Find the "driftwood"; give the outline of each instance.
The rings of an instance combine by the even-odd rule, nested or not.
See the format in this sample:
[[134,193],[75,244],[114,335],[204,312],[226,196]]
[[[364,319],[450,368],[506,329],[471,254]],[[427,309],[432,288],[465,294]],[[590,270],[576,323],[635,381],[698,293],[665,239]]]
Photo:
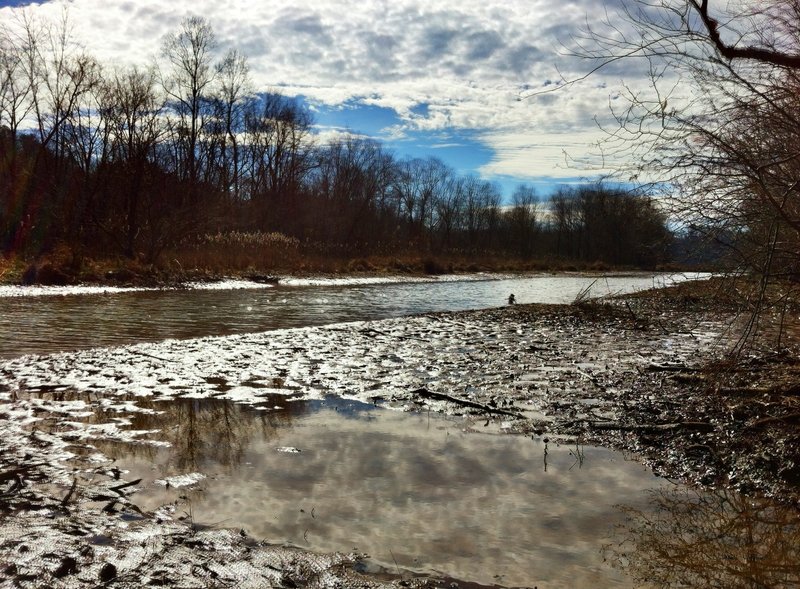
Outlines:
[[378,336],[383,336],[389,338],[404,340],[409,340],[424,341],[427,343],[429,340],[421,337],[409,335],[395,334],[391,334],[371,327],[359,330],[360,333],[368,337],[374,338]]
[[669,363],[667,364],[650,364],[643,369],[648,372],[697,372],[701,370],[700,368],[691,367],[678,363]]
[[0,482],[12,479],[16,479],[20,474],[24,474],[31,470],[31,469],[46,465],[46,463],[42,462],[40,463],[30,464],[15,468],[5,471],[0,471]]
[[750,386],[734,387],[724,387],[719,387],[718,392],[723,395],[732,396],[743,396],[752,397],[768,395],[775,392],[773,388],[767,387],[754,387]]
[[594,422],[588,421],[589,428],[600,430],[630,431],[639,432],[668,432],[682,430],[682,429],[708,432],[713,431],[714,427],[712,423],[691,421],[660,424],[642,424],[638,425],[630,424],[623,424],[616,422]]
[[451,402],[458,405],[474,408],[489,413],[505,415],[525,420],[525,416],[517,412],[511,411],[472,401],[455,397],[442,393],[431,391],[424,387],[412,391],[412,394],[427,398]]
[[775,423],[785,423],[787,424],[796,421],[800,421],[800,413],[792,413],[786,415],[772,416],[766,417],[758,420],[744,428],[745,430],[756,429]]
[[77,487],[78,481],[74,476],[72,484],[68,492],[61,502],[61,506],[66,506],[72,497],[75,492]]
[[680,384],[694,384],[707,382],[707,378],[704,374],[697,372],[689,373],[679,372],[667,377],[671,381]]
[[108,489],[116,492],[120,495],[125,496],[124,492],[121,490],[138,484],[143,480],[140,478],[135,480],[127,482],[117,485],[109,487]]
[[42,393],[61,391],[63,391],[69,388],[69,385],[63,384],[44,384],[40,385],[32,385],[27,387],[27,390]]
[[162,362],[172,362],[172,360],[154,355],[145,352],[134,350],[130,350],[130,353],[150,358],[158,360]]
[[45,465],[45,463],[35,463],[0,472],[0,484],[5,484],[9,481],[11,481],[9,487],[4,490],[0,491],[0,496],[10,496],[25,485],[23,475],[27,475],[32,469]]

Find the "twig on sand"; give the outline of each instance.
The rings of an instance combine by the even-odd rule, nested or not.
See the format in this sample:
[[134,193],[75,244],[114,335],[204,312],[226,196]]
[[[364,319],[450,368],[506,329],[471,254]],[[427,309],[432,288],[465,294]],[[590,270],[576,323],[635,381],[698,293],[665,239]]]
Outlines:
[[800,421],[800,413],[792,413],[785,415],[771,416],[760,419],[749,425],[744,428],[745,430],[761,428],[770,424],[782,422],[788,424],[794,421]]
[[125,492],[124,494],[121,490],[139,484],[142,480],[141,478],[121,484],[110,487],[109,486],[109,490],[116,491],[120,496],[125,496]]
[[171,362],[172,360],[165,358],[146,353],[146,352],[139,351],[135,350],[130,350],[130,353],[147,357],[158,360],[164,362]]
[[5,484],[8,480],[12,483],[5,489],[0,491],[0,497],[5,497],[10,496],[25,486],[24,480],[22,475],[28,474],[30,470],[44,465],[46,463],[37,463],[23,466],[5,471],[0,472],[0,484]]
[[431,391],[424,387],[412,391],[412,394],[431,399],[447,401],[463,406],[479,409],[485,412],[490,413],[506,415],[525,420],[525,416],[517,412],[511,411],[456,397],[442,393]]
[[591,429],[602,430],[632,431],[639,432],[663,432],[683,430],[705,431],[707,432],[715,430],[713,424],[706,422],[690,421],[659,424],[624,424],[616,422],[599,422],[585,421]]
[[699,372],[703,370],[700,368],[687,366],[680,363],[673,363],[657,364],[653,363],[648,365],[644,369],[644,371],[649,372]]
[[73,481],[71,486],[68,492],[62,500],[61,505],[65,507],[69,501],[72,497],[77,487],[78,482],[77,477],[73,477]]
[[360,333],[368,337],[375,338],[373,337],[382,336],[402,340],[412,340],[428,342],[429,340],[425,338],[416,336],[396,333],[388,333],[372,327],[361,329]]

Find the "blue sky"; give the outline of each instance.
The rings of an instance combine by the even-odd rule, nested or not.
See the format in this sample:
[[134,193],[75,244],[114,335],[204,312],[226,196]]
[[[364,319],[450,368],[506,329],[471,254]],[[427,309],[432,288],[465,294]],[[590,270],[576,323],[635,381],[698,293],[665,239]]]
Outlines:
[[[436,156],[460,172],[499,182],[508,196],[519,183],[530,183],[545,195],[560,183],[573,183],[613,171],[614,166],[601,157],[596,144],[605,136],[599,127],[612,121],[609,105],[618,97],[624,76],[619,70],[599,73],[582,83],[551,93],[561,79],[574,79],[593,66],[568,54],[584,24],[606,17],[606,10],[625,0],[503,0],[320,0],[288,3],[283,0],[172,0],[50,0],[24,8],[35,17],[58,19],[66,4],[75,39],[108,68],[158,61],[162,36],[177,28],[186,15],[204,16],[214,28],[220,54],[232,47],[247,55],[253,91],[276,89],[290,96],[300,96],[312,108],[321,140],[347,131],[378,139],[400,156]],[[0,0],[0,24],[12,26],[25,2]],[[624,82],[633,87],[644,78],[628,65]]]
[[[490,144],[482,140],[482,130],[465,128],[445,128],[437,130],[422,130],[406,129],[398,136],[397,129],[403,127],[403,119],[391,108],[363,104],[361,100],[355,99],[339,105],[331,106],[310,102],[317,126],[321,130],[337,130],[378,139],[388,148],[400,157],[435,157],[443,161],[461,174],[479,174],[482,168],[491,164],[495,153]],[[527,175],[523,173],[518,175],[506,174],[482,174],[485,178],[499,184],[506,196],[510,196],[519,184],[524,183],[535,187],[542,196],[549,194],[560,185],[584,182],[593,176],[569,176]],[[427,104],[419,104],[412,111],[423,118],[427,113]]]
[[[400,157],[437,157],[461,173],[472,173],[491,161],[493,151],[482,142],[473,130],[467,129],[444,129],[427,131],[419,130],[406,130],[400,137],[395,131],[404,124],[394,109],[372,105],[365,105],[356,99],[340,105],[332,106],[311,103],[317,126],[322,129],[334,129],[366,136],[378,139]],[[414,112],[424,116],[428,108],[423,104],[416,107]]]

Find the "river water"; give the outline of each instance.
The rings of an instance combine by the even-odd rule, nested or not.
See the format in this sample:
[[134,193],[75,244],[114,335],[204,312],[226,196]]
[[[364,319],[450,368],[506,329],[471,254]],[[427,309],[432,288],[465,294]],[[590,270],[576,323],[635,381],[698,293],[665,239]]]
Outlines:
[[[80,290],[53,291],[29,289],[29,294],[53,293],[40,296],[0,296],[0,358],[154,341],[252,332],[362,320],[375,320],[438,311],[453,311],[494,307],[505,304],[510,294],[514,293],[518,303],[570,303],[587,288],[592,297],[646,289],[700,276],[637,273],[626,275],[596,276],[563,274],[497,278],[477,277],[462,280],[444,279],[426,282],[359,284],[356,280],[337,285],[323,280],[313,284],[297,283],[266,288],[160,290],[81,294]],[[16,289],[15,294],[26,293]]]

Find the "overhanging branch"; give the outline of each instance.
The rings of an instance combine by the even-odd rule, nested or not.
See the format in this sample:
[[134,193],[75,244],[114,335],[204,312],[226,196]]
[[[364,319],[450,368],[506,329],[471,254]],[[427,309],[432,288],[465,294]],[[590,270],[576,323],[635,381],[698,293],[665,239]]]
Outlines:
[[740,59],[760,62],[793,69],[800,69],[800,55],[780,51],[770,48],[759,47],[750,45],[741,47],[726,44],[722,39],[719,30],[717,21],[709,15],[708,6],[708,0],[696,1],[698,0],[690,0],[691,4],[697,12],[707,31],[709,38],[719,53],[728,60]]

